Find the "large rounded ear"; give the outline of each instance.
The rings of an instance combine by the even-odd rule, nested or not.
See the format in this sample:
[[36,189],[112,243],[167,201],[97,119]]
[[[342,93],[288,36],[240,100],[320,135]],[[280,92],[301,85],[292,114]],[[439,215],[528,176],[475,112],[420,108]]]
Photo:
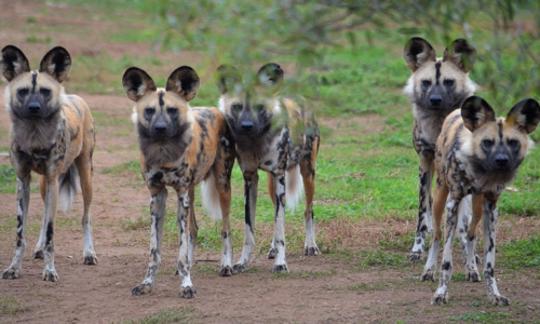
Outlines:
[[260,68],[257,73],[257,80],[260,85],[273,87],[280,84],[283,80],[284,72],[279,64],[273,63],[267,63]]
[[540,121],[540,106],[538,102],[532,98],[528,98],[523,100],[519,102],[511,109],[506,118],[506,122],[511,125],[527,133],[530,133],[534,131]]
[[29,72],[30,68],[28,60],[22,51],[18,47],[11,45],[7,45],[2,50],[2,58],[0,62],[0,67],[2,71],[2,74],[8,82],[15,78],[17,76],[22,73]]
[[52,76],[59,82],[66,80],[71,66],[71,59],[70,55],[66,49],[62,47],[58,46],[55,47],[45,54],[40,63],[40,72],[45,72]]
[[422,38],[418,37],[412,37],[406,44],[404,48],[404,58],[408,66],[413,72],[417,70],[420,66],[429,61],[436,61],[436,55],[435,51],[429,42]]
[[195,70],[188,66],[181,66],[172,72],[167,81],[166,86],[166,90],[174,92],[181,96],[184,100],[189,101],[193,99],[196,95],[200,84],[200,79]]
[[445,49],[443,61],[451,61],[463,71],[467,72],[471,71],[475,61],[476,57],[476,49],[472,46],[464,39],[455,39],[449,47]]
[[128,97],[129,98],[134,101],[138,101],[141,97],[142,98],[146,93],[157,90],[155,84],[151,77],[143,70],[139,68],[135,67],[129,67],[124,73],[122,80],[124,89]]
[[482,98],[477,96],[471,96],[466,99],[463,104],[461,110],[461,114],[465,127],[472,132],[488,122],[496,121],[495,113],[491,106]]
[[236,90],[234,89],[241,85],[242,80],[240,72],[234,67],[229,65],[222,65],[217,68],[217,84],[221,94],[224,94]]

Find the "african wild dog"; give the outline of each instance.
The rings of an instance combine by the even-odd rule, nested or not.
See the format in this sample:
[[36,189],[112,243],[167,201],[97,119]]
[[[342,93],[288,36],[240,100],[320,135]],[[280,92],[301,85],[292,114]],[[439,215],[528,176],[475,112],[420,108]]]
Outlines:
[[3,75],[9,82],[5,90],[5,106],[12,120],[10,156],[17,176],[17,239],[15,253],[11,264],[2,274],[3,279],[14,279],[20,276],[21,264],[26,244],[24,232],[28,211],[30,192],[31,170],[41,175],[40,190],[45,207],[40,235],[34,251],[34,258],[44,258],[43,280],[56,282],[59,278],[54,265],[53,225],[57,209],[57,201],[59,195],[61,206],[65,211],[69,208],[79,185],[81,186],[84,204],[82,223],[84,235],[84,246],[83,255],[85,264],[95,265],[97,260],[93,245],[89,208],[92,198],[92,157],[95,140],[93,121],[89,107],[79,96],[65,94],[62,83],[67,77],[71,64],[70,54],[63,47],[55,47],[46,54],[41,61],[39,70],[31,71],[28,60],[19,48],[9,45],[2,49],[1,69]]
[[188,102],[194,98],[200,84],[198,74],[191,67],[183,66],[173,71],[167,81],[165,89],[156,87],[151,77],[143,70],[133,67],[126,70],[123,77],[123,85],[128,97],[135,102],[132,118],[137,128],[141,155],[141,167],[144,179],[151,195],[150,209],[151,217],[150,261],[144,280],[131,291],[134,296],[151,292],[161,259],[160,247],[162,238],[168,185],[176,191],[178,202],[177,217],[180,241],[177,269],[182,279],[182,297],[193,298],[195,293],[190,276],[193,259],[193,250],[197,233],[197,228],[194,211],[194,186],[203,180],[203,203],[208,206],[212,215],[223,219],[222,228],[223,250],[220,275],[225,276],[232,276],[232,245],[229,229],[230,187],[230,177],[234,159],[233,144],[228,140],[226,123],[221,113],[215,108],[191,108]]
[[424,39],[417,37],[413,37],[407,43],[404,49],[404,57],[412,73],[404,89],[405,94],[412,100],[414,118],[413,141],[414,147],[420,158],[419,177],[419,209],[415,241],[411,250],[410,259],[415,262],[420,259],[424,249],[424,243],[426,232],[431,232],[432,226],[431,206],[432,202],[431,189],[433,174],[433,167],[435,144],[445,118],[450,113],[461,106],[461,102],[476,91],[476,85],[469,79],[468,72],[472,69],[475,57],[475,50],[465,39],[457,39],[446,49],[442,58],[437,58],[433,47]]
[[439,286],[434,295],[432,303],[437,304],[446,303],[448,299],[447,291],[453,268],[452,259],[452,240],[458,219],[458,207],[465,196],[472,193],[472,220],[468,229],[466,249],[468,277],[476,281],[480,280],[474,255],[476,228],[479,221],[484,217],[484,274],[487,287],[488,297],[493,304],[506,305],[510,301],[499,293],[494,273],[495,263],[495,228],[498,216],[496,203],[505,186],[513,179],[528,150],[529,144],[528,134],[532,132],[540,121],[540,105],[533,99],[522,100],[513,107],[505,118],[496,119],[494,110],[480,97],[472,96],[465,100],[461,109],[450,114],[446,119],[437,142],[435,166],[437,174],[437,179],[433,205],[434,227],[435,233],[424,271],[424,277],[433,278],[433,270],[436,266],[440,240],[442,236],[441,222],[445,204],[447,212],[446,234]]
[[279,91],[283,78],[283,71],[279,65],[272,63],[260,67],[253,85],[243,79],[235,68],[228,66],[221,66],[218,70],[220,91],[219,108],[224,113],[235,143],[238,160],[244,179],[245,217],[245,236],[241,257],[234,267],[235,272],[243,272],[251,260],[251,255],[255,247],[254,228],[258,179],[258,168],[268,172],[269,192],[275,207],[275,230],[268,258],[275,258],[273,272],[288,272],[285,251],[285,202],[291,207],[297,202],[302,190],[302,178],[306,196],[304,253],[311,256],[321,254],[316,244],[313,220],[313,198],[315,187],[315,169],[320,137],[318,127],[313,115],[291,99],[280,96]]

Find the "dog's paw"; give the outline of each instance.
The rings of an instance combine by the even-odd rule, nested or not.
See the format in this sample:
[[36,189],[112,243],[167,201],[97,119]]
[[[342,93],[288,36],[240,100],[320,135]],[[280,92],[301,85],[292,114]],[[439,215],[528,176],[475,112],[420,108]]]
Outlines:
[[194,287],[190,286],[186,287],[185,286],[180,294],[182,298],[190,299],[195,297],[196,291],[196,290]]
[[151,292],[152,288],[153,287],[149,284],[145,283],[141,283],[132,289],[131,292],[133,296],[138,296],[148,294]]
[[229,277],[233,275],[233,268],[232,268],[229,266],[225,266],[220,269],[219,275],[223,277]]
[[282,264],[278,265],[274,265],[272,269],[272,272],[277,273],[288,273],[288,269],[287,264]]

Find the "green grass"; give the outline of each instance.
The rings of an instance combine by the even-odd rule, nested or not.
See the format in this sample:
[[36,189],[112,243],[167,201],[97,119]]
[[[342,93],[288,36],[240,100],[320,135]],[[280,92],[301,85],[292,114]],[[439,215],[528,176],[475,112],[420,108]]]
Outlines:
[[361,251],[360,254],[360,258],[359,265],[361,269],[366,269],[371,267],[380,268],[399,268],[410,265],[410,264],[403,254],[385,251],[380,249],[375,250]]
[[25,312],[28,308],[23,305],[20,301],[13,297],[7,296],[1,296],[0,299],[0,315],[8,316],[12,316],[22,312]]
[[15,170],[10,166],[12,165],[0,165],[0,193],[15,193],[16,189],[16,177]]
[[149,315],[144,318],[140,320],[135,320],[123,321],[123,323],[128,324],[161,324],[184,323],[191,323],[195,322],[194,310],[188,307],[184,308],[168,309],[163,310],[151,315]]
[[508,312],[488,311],[476,311],[472,312],[467,312],[461,315],[448,317],[451,322],[470,323],[507,323],[512,322],[510,316],[512,315]]
[[[104,168],[102,172],[105,174],[116,175],[124,175],[128,174],[134,177],[140,175],[141,171],[140,162],[136,160],[130,160],[132,161],[125,162],[115,165],[111,167]],[[142,182],[142,177],[141,180]]]
[[524,240],[514,240],[502,245],[501,250],[502,257],[500,258],[500,262],[505,266],[513,269],[532,268],[540,268],[540,238],[539,234]]

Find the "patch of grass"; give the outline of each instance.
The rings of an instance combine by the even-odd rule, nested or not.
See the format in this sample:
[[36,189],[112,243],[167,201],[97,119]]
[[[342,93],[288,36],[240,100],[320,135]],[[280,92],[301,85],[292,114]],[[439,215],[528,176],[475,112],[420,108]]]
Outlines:
[[121,221],[121,225],[124,230],[128,230],[132,231],[149,229],[151,224],[149,216],[143,217],[145,216],[140,216],[140,217],[134,220],[129,219],[125,219]]
[[333,276],[336,274],[336,270],[326,270],[322,271],[294,271],[287,273],[273,273],[272,276],[275,279],[313,279],[324,278],[328,277]]
[[452,316],[448,318],[449,321],[454,322],[479,323],[507,323],[511,320],[510,317],[511,314],[507,312],[502,312],[480,311],[475,311],[473,312],[467,312],[461,315]]
[[115,165],[111,167],[105,168],[101,171],[105,174],[116,175],[122,175],[129,174],[135,176],[140,175],[141,171],[140,166],[140,162],[136,160],[133,160],[126,162]]
[[394,268],[403,267],[409,265],[409,263],[406,258],[402,254],[380,250],[372,250],[368,251],[360,251],[360,258],[359,265],[361,269],[364,269],[372,267],[381,268]]
[[502,255],[500,261],[503,265],[512,269],[528,268],[533,267],[537,268],[540,267],[540,236],[538,235],[522,240],[514,240],[502,245],[501,249]]
[[16,191],[16,176],[15,171],[11,165],[0,165],[0,193],[15,193]]
[[376,291],[385,290],[394,287],[394,283],[384,282],[373,282],[369,283],[358,283],[351,285],[347,287],[348,290],[353,291],[360,293]]
[[0,315],[8,315],[12,316],[18,313],[24,312],[28,310],[28,307],[25,306],[20,303],[16,298],[8,296],[0,296]]
[[191,308],[185,308],[165,309],[151,315],[149,315],[139,320],[133,320],[123,321],[124,324],[158,324],[181,323],[192,323],[196,320],[195,317],[195,311]]

